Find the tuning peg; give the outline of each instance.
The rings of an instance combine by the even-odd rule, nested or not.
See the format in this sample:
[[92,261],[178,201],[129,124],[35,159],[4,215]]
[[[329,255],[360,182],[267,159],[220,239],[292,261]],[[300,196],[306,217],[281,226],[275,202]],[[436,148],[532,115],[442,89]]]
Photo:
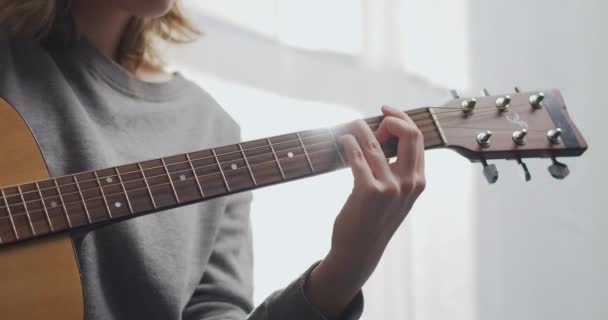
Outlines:
[[521,91],[519,86],[515,86],[514,89],[514,90],[516,93],[520,93]]
[[526,140],[525,139],[528,133],[527,128],[526,130],[525,128],[518,131],[515,131],[512,135],[513,140],[517,145],[522,146],[526,144]]
[[547,133],[547,137],[550,142],[554,144],[559,144],[561,139],[560,139],[563,132],[564,131],[560,128],[556,128],[555,130],[549,130]]
[[489,91],[485,88],[483,89],[481,90],[483,91],[481,91],[484,96],[490,96],[490,95]]
[[493,164],[489,165],[485,159],[481,160],[483,167],[483,173],[485,177],[489,184],[494,184],[497,182],[499,174],[496,165]]
[[529,102],[534,109],[538,109],[542,108],[542,103],[545,97],[544,93],[540,92],[540,93],[530,96],[529,101]]
[[523,159],[519,158],[517,160],[518,164],[522,167],[522,169],[524,172],[525,181],[528,182],[531,180],[531,175],[527,166],[522,160]]
[[461,98],[460,97],[460,96],[456,90],[450,90],[450,95],[455,99]]
[[493,135],[493,132],[488,130],[489,131],[482,132],[477,135],[477,141],[480,146],[484,148],[486,148],[490,146],[490,140]]
[[511,96],[507,95],[503,96],[505,97],[501,97],[497,98],[496,103],[496,107],[499,109],[497,110],[503,111],[503,112],[508,110],[510,106],[511,100]]
[[552,165],[549,166],[548,169],[552,177],[553,177],[560,180],[565,179],[570,173],[569,169],[567,165],[558,161],[555,157],[552,157]]
[[476,99],[467,99],[462,102],[461,107],[464,114],[468,115],[472,113],[476,105],[477,101]]

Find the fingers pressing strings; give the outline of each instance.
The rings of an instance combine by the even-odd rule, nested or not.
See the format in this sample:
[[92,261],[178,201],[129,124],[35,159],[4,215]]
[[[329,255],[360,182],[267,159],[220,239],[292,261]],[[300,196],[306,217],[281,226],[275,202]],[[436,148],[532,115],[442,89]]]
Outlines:
[[349,126],[349,130],[358,142],[370,168],[374,176],[379,180],[385,181],[392,178],[392,172],[386,160],[386,157],[379,143],[371,129],[369,128],[368,124],[360,120],[354,122]]
[[394,136],[398,138],[397,159],[391,166],[400,178],[404,175],[411,175],[414,171],[420,167],[419,163],[422,152],[411,152],[416,149],[423,150],[423,140],[420,131],[412,119],[408,115],[393,108],[387,107],[383,107],[382,111],[386,117],[378,129],[375,134],[379,142],[383,143]]
[[343,147],[347,160],[351,167],[353,173],[354,179],[356,184],[369,182],[375,180],[373,173],[366,160],[362,150],[359,144],[354,136],[350,134],[346,134],[339,138],[339,142]]

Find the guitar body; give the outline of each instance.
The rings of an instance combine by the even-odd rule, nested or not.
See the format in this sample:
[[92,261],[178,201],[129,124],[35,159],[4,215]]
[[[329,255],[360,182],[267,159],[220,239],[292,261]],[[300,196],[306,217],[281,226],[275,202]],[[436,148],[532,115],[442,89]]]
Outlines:
[[[77,260],[69,233],[63,233],[26,242],[0,247],[0,318],[26,320],[45,319],[83,320],[83,294]],[[0,98],[0,187],[20,184],[49,178],[49,174],[40,150],[29,128],[19,114],[5,101]]]

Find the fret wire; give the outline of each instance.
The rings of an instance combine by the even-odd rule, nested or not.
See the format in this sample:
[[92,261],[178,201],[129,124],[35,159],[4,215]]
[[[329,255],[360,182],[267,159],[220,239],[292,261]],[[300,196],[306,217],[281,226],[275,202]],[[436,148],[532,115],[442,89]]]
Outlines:
[[269,146],[270,146],[272,153],[273,154],[280,172],[283,179],[284,181],[286,178],[286,177],[283,170],[277,155],[273,146],[269,138],[267,139],[266,139]]
[[[1,234],[0,235],[0,245],[1,245],[5,242],[3,242]],[[2,196],[3,201],[4,199],[4,197]]]
[[189,165],[193,174],[194,179],[197,185],[197,187],[200,193],[202,198],[204,198],[206,197],[203,190],[202,186],[197,175],[191,159],[188,153],[186,153],[186,157]]
[[[3,242],[1,234],[0,235],[0,245],[1,245],[5,242]],[[4,197],[2,197],[3,199],[4,201]]]
[[97,184],[100,190],[102,197],[104,203],[108,214],[109,219],[113,219],[112,215],[107,199],[99,178],[97,171],[93,171],[95,178]]
[[161,161],[163,165],[164,170],[166,173],[169,180],[169,183],[171,187],[173,193],[177,203],[181,203],[180,199],[179,198],[171,176],[171,174],[170,174],[165,161],[164,158],[161,158]]
[[26,216],[27,219],[31,230],[33,235],[36,236],[36,232],[34,228],[28,208],[24,198],[23,195],[20,185],[17,185],[17,190],[18,190],[21,201],[22,201]]
[[40,189],[39,184],[38,182],[35,182],[36,189],[39,196],[44,209],[45,216],[49,225],[50,231],[53,232],[54,232],[54,228],[49,214],[48,209],[44,200],[44,198]]
[[53,179],[54,184],[56,189],[58,193],[58,195],[61,201],[63,210],[69,227],[71,228],[72,226],[71,222],[67,209],[67,205],[64,200],[60,189],[56,179]]
[[116,168],[115,166],[114,171],[115,171],[120,184],[122,189],[129,208],[131,214],[135,214],[134,213],[126,188],[124,184],[120,173],[117,166]]
[[80,196],[84,209],[87,219],[90,225],[92,222],[89,211],[87,207],[86,202],[82,193],[82,191],[79,185],[76,175],[74,175],[73,178],[77,188],[79,196]]
[[220,171],[223,181],[228,192],[232,192],[231,191],[226,178],[224,174],[223,167],[222,169],[221,163],[220,163],[214,148],[211,149],[211,150],[216,163]]
[[344,166],[346,165],[346,163],[338,146],[336,142],[335,137],[331,129],[332,128],[327,128],[327,130],[329,133],[331,137],[332,142],[335,147],[341,161]]
[[5,193],[3,188],[0,188],[0,192],[3,198],[3,201],[6,207],[9,219],[11,224],[12,230],[17,240],[21,239],[20,238],[18,234],[16,226],[13,219],[11,211],[6,198],[7,197]]
[[312,173],[315,173],[315,170],[313,166],[307,150],[300,135],[300,133],[296,133],[296,134],[301,145],[305,155],[308,163],[311,169]]
[[158,208],[157,207],[156,202],[151,191],[151,189],[144,171],[140,163],[137,163],[138,169],[142,175],[144,182],[146,186],[147,191],[151,200],[154,209]]
[[241,143],[238,143],[238,146],[241,153],[248,169],[250,176],[255,187],[256,186],[258,185],[256,180],[254,176],[248,160],[246,155],[242,147]]

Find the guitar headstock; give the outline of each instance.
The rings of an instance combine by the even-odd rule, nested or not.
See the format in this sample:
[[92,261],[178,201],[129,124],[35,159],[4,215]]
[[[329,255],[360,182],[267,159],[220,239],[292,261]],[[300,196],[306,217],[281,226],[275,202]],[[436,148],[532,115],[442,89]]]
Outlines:
[[446,147],[453,149],[472,161],[484,163],[484,173],[489,182],[494,183],[498,176],[495,165],[487,165],[487,160],[496,159],[515,159],[521,164],[526,174],[526,180],[530,180],[530,175],[522,159],[529,158],[551,158],[553,162],[549,169],[554,178],[563,179],[569,174],[568,167],[557,161],[556,157],[569,157],[580,156],[588,148],[585,140],[569,116],[562,96],[558,90],[520,92],[517,88],[514,93],[490,96],[485,89],[483,96],[472,98],[462,98],[453,92],[454,99],[437,108],[431,108],[440,129]]

